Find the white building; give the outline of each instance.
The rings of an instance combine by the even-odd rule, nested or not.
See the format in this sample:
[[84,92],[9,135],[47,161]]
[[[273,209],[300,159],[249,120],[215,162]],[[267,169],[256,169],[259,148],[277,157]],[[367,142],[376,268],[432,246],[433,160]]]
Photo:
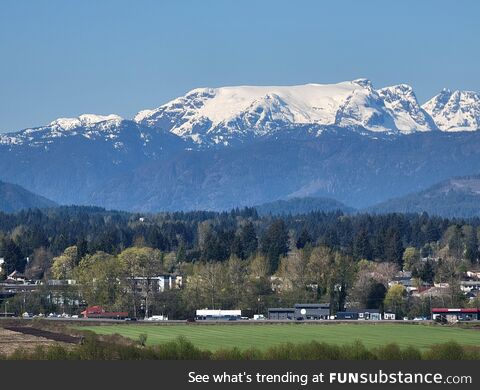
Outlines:
[[137,283],[137,288],[141,290],[145,287],[148,281],[151,291],[162,292],[176,288],[180,288],[182,286],[183,280],[182,276],[178,275],[172,275],[167,274],[163,275],[160,275],[147,278],[148,277],[135,277],[134,279]]
[[388,312],[384,313],[384,320],[395,320],[396,318],[396,317],[395,313],[391,313]]
[[233,320],[241,318],[241,310],[217,310],[205,309],[196,310],[196,318],[200,320]]

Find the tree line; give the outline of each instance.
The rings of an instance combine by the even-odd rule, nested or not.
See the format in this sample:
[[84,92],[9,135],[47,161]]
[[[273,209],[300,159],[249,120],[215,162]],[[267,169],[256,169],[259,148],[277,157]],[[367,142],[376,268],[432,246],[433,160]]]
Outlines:
[[[479,219],[462,220],[446,219],[423,214],[345,215],[340,212],[314,212],[301,215],[259,216],[254,208],[235,209],[228,212],[190,212],[139,214],[111,211],[89,207],[62,207],[51,210],[28,210],[13,214],[0,213],[0,257],[5,259],[2,279],[15,269],[32,279],[75,279],[78,285],[65,287],[59,301],[66,307],[84,304],[101,304],[113,309],[127,308],[134,315],[163,312],[176,319],[191,316],[195,308],[241,308],[250,313],[265,312],[267,307],[292,305],[297,302],[329,302],[333,312],[344,309],[347,304],[392,310],[399,315],[427,313],[434,302],[413,302],[401,287],[389,288],[388,282],[400,269],[411,271],[420,287],[422,283],[445,282],[451,286],[448,296],[442,298],[442,305],[467,305],[459,288],[459,279],[469,267],[478,267],[480,226]],[[151,278],[162,273],[183,274],[185,282],[181,289],[163,292],[151,291],[149,282],[140,294],[132,283],[135,277]],[[56,304],[45,298],[50,292],[46,288],[16,303],[23,309],[29,300],[37,307],[54,310]]]

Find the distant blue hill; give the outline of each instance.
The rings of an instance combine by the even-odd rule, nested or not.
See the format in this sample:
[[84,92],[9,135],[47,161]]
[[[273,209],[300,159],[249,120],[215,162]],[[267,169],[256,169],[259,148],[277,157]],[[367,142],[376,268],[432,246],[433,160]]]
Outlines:
[[13,212],[30,208],[44,208],[57,207],[56,203],[44,197],[33,193],[18,185],[0,181],[0,211],[7,212]]
[[419,213],[426,212],[431,215],[437,215],[445,217],[457,217],[461,218],[480,217],[480,175],[470,175],[472,176],[456,177],[441,182],[422,191],[413,193],[400,197],[388,200],[365,210],[376,213],[388,213],[392,212],[411,213]]

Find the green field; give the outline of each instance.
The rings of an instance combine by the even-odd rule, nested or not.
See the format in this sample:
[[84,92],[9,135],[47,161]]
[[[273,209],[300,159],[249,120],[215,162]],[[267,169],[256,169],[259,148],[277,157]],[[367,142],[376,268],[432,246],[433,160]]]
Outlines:
[[213,350],[224,348],[238,347],[242,349],[253,347],[261,349],[274,345],[288,342],[299,343],[315,340],[321,342],[340,344],[347,344],[359,339],[367,347],[372,347],[394,342],[401,346],[413,345],[419,348],[426,348],[433,344],[441,343],[453,340],[464,345],[480,345],[480,330],[453,327],[407,324],[276,324],[254,325],[171,325],[167,326],[157,325],[101,325],[78,328],[91,330],[99,334],[117,334],[134,339],[143,333],[148,335],[147,344],[155,345],[170,341],[179,336],[184,336],[199,348]]

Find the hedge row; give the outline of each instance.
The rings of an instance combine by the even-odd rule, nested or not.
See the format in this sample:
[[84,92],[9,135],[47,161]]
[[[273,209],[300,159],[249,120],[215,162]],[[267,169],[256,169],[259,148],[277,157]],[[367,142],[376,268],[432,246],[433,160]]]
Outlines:
[[243,350],[237,348],[225,349],[214,351],[202,350],[194,346],[191,342],[184,338],[178,338],[174,341],[153,347],[145,346],[145,336],[136,343],[127,342],[120,336],[101,338],[95,335],[88,334],[81,345],[71,346],[56,345],[45,347],[39,347],[29,352],[19,349],[9,355],[0,355],[0,359],[19,360],[480,360],[480,346],[463,346],[453,341],[435,345],[423,351],[413,346],[402,348],[393,342],[380,347],[368,348],[359,341],[341,346],[326,343],[312,342],[300,344],[287,343],[261,350],[254,348]]

